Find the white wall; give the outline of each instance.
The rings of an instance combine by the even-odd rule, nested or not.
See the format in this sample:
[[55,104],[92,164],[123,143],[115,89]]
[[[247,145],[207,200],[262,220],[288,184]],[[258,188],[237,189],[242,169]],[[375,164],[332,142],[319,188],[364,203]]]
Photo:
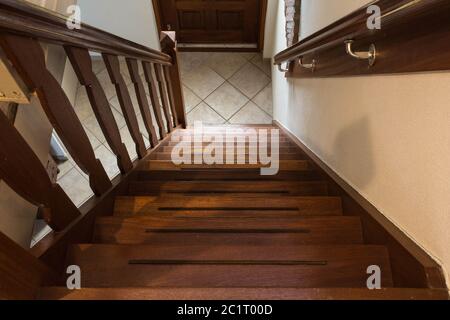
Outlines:
[[[274,117],[289,129],[325,162],[406,233],[428,252],[449,271],[450,267],[450,160],[450,107],[449,72],[403,75],[318,79],[304,79],[286,80],[283,75],[274,69]],[[301,35],[305,37],[369,2],[368,0],[303,0]],[[276,25],[275,53],[285,48],[283,1],[279,1],[279,7]]]
[[119,0],[77,0],[81,8],[82,22],[104,30],[126,39],[149,47],[158,50],[160,49],[159,38],[152,2],[151,0],[133,0],[129,1]]

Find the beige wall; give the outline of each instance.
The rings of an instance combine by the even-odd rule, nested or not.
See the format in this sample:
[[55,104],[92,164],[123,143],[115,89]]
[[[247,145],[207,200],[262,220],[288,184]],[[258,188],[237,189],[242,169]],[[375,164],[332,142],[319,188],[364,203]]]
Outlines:
[[[341,78],[329,79],[287,80],[274,68],[274,117],[287,127],[322,159],[383,213],[443,265],[448,272],[450,268],[450,169],[450,76],[449,72],[406,75]],[[309,35],[346,14],[366,4],[368,0],[303,0],[302,17],[302,37]],[[275,52],[284,49],[285,38],[281,27],[283,18],[280,1],[277,15]]]
[[149,47],[158,50],[160,49],[159,39],[153,7],[151,0],[133,0],[129,1],[117,0],[77,0],[82,10],[81,14],[83,22],[117,35],[126,39]]

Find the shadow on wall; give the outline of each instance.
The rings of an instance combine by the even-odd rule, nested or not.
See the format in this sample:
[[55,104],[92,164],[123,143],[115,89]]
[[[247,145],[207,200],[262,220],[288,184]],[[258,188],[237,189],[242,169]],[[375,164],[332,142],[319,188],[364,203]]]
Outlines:
[[330,158],[334,164],[338,165],[340,173],[343,173],[346,178],[359,188],[363,188],[369,185],[375,175],[375,163],[373,158],[374,154],[373,150],[373,146],[370,134],[370,123],[367,117],[363,117],[350,125],[340,130],[335,140],[333,149],[333,153]]

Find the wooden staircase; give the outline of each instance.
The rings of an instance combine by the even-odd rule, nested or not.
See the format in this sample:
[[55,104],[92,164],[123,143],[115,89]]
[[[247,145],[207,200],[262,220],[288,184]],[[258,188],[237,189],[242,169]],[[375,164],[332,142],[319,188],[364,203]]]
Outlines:
[[[258,168],[252,166],[226,167],[194,166],[177,167],[168,159],[174,143],[167,141],[158,148],[129,185],[128,194],[116,198],[113,216],[97,218],[92,243],[71,245],[67,255],[67,265],[79,265],[82,271],[82,289],[70,292],[62,288],[44,288],[41,293],[41,299],[309,299],[384,299],[436,298],[436,293],[429,290],[410,290],[394,289],[389,253],[386,247],[365,244],[360,217],[346,216],[342,208],[341,198],[329,196],[328,184],[312,166],[305,154],[286,136],[282,135],[280,141],[281,170],[276,176],[261,176]],[[367,290],[367,268],[372,265],[380,266],[383,290]],[[191,134],[189,130],[181,130],[183,137]],[[210,130],[222,132],[221,127]]]

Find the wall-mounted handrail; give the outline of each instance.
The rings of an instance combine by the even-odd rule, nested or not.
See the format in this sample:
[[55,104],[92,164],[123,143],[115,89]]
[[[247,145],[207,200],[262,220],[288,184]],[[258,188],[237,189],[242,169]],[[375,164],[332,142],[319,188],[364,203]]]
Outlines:
[[33,37],[48,42],[84,48],[95,52],[113,54],[160,64],[167,65],[171,65],[171,57],[163,53],[133,42],[96,28],[82,23],[80,30],[70,30],[67,26],[67,17],[21,0],[0,0],[0,31]]
[[[279,65],[286,62],[295,61],[300,57],[308,56],[309,59],[315,59],[320,56],[321,66],[318,66],[314,76],[323,76],[361,74],[370,73],[408,72],[434,70],[446,70],[448,67],[443,58],[440,67],[436,63],[425,65],[425,60],[428,60],[430,52],[425,52],[426,45],[414,45],[420,39],[428,40],[431,45],[435,46],[439,37],[441,44],[446,42],[450,36],[450,29],[447,22],[450,17],[450,1],[444,0],[379,0],[372,2],[300,41],[293,46],[277,54],[274,59],[274,64]],[[354,40],[355,51],[365,51],[372,43],[377,49],[377,64],[369,69],[364,62],[358,61],[346,53],[346,40]],[[373,5],[377,5],[381,10],[381,29],[368,29],[368,20],[371,16],[367,9]],[[325,71],[321,70],[323,64],[330,69]],[[418,58],[423,58],[424,63],[418,63]],[[344,63],[353,64],[345,69]],[[339,66],[335,65],[331,71],[333,63],[339,63]],[[361,69],[354,67],[361,64]],[[305,76],[311,77],[311,73]]]

